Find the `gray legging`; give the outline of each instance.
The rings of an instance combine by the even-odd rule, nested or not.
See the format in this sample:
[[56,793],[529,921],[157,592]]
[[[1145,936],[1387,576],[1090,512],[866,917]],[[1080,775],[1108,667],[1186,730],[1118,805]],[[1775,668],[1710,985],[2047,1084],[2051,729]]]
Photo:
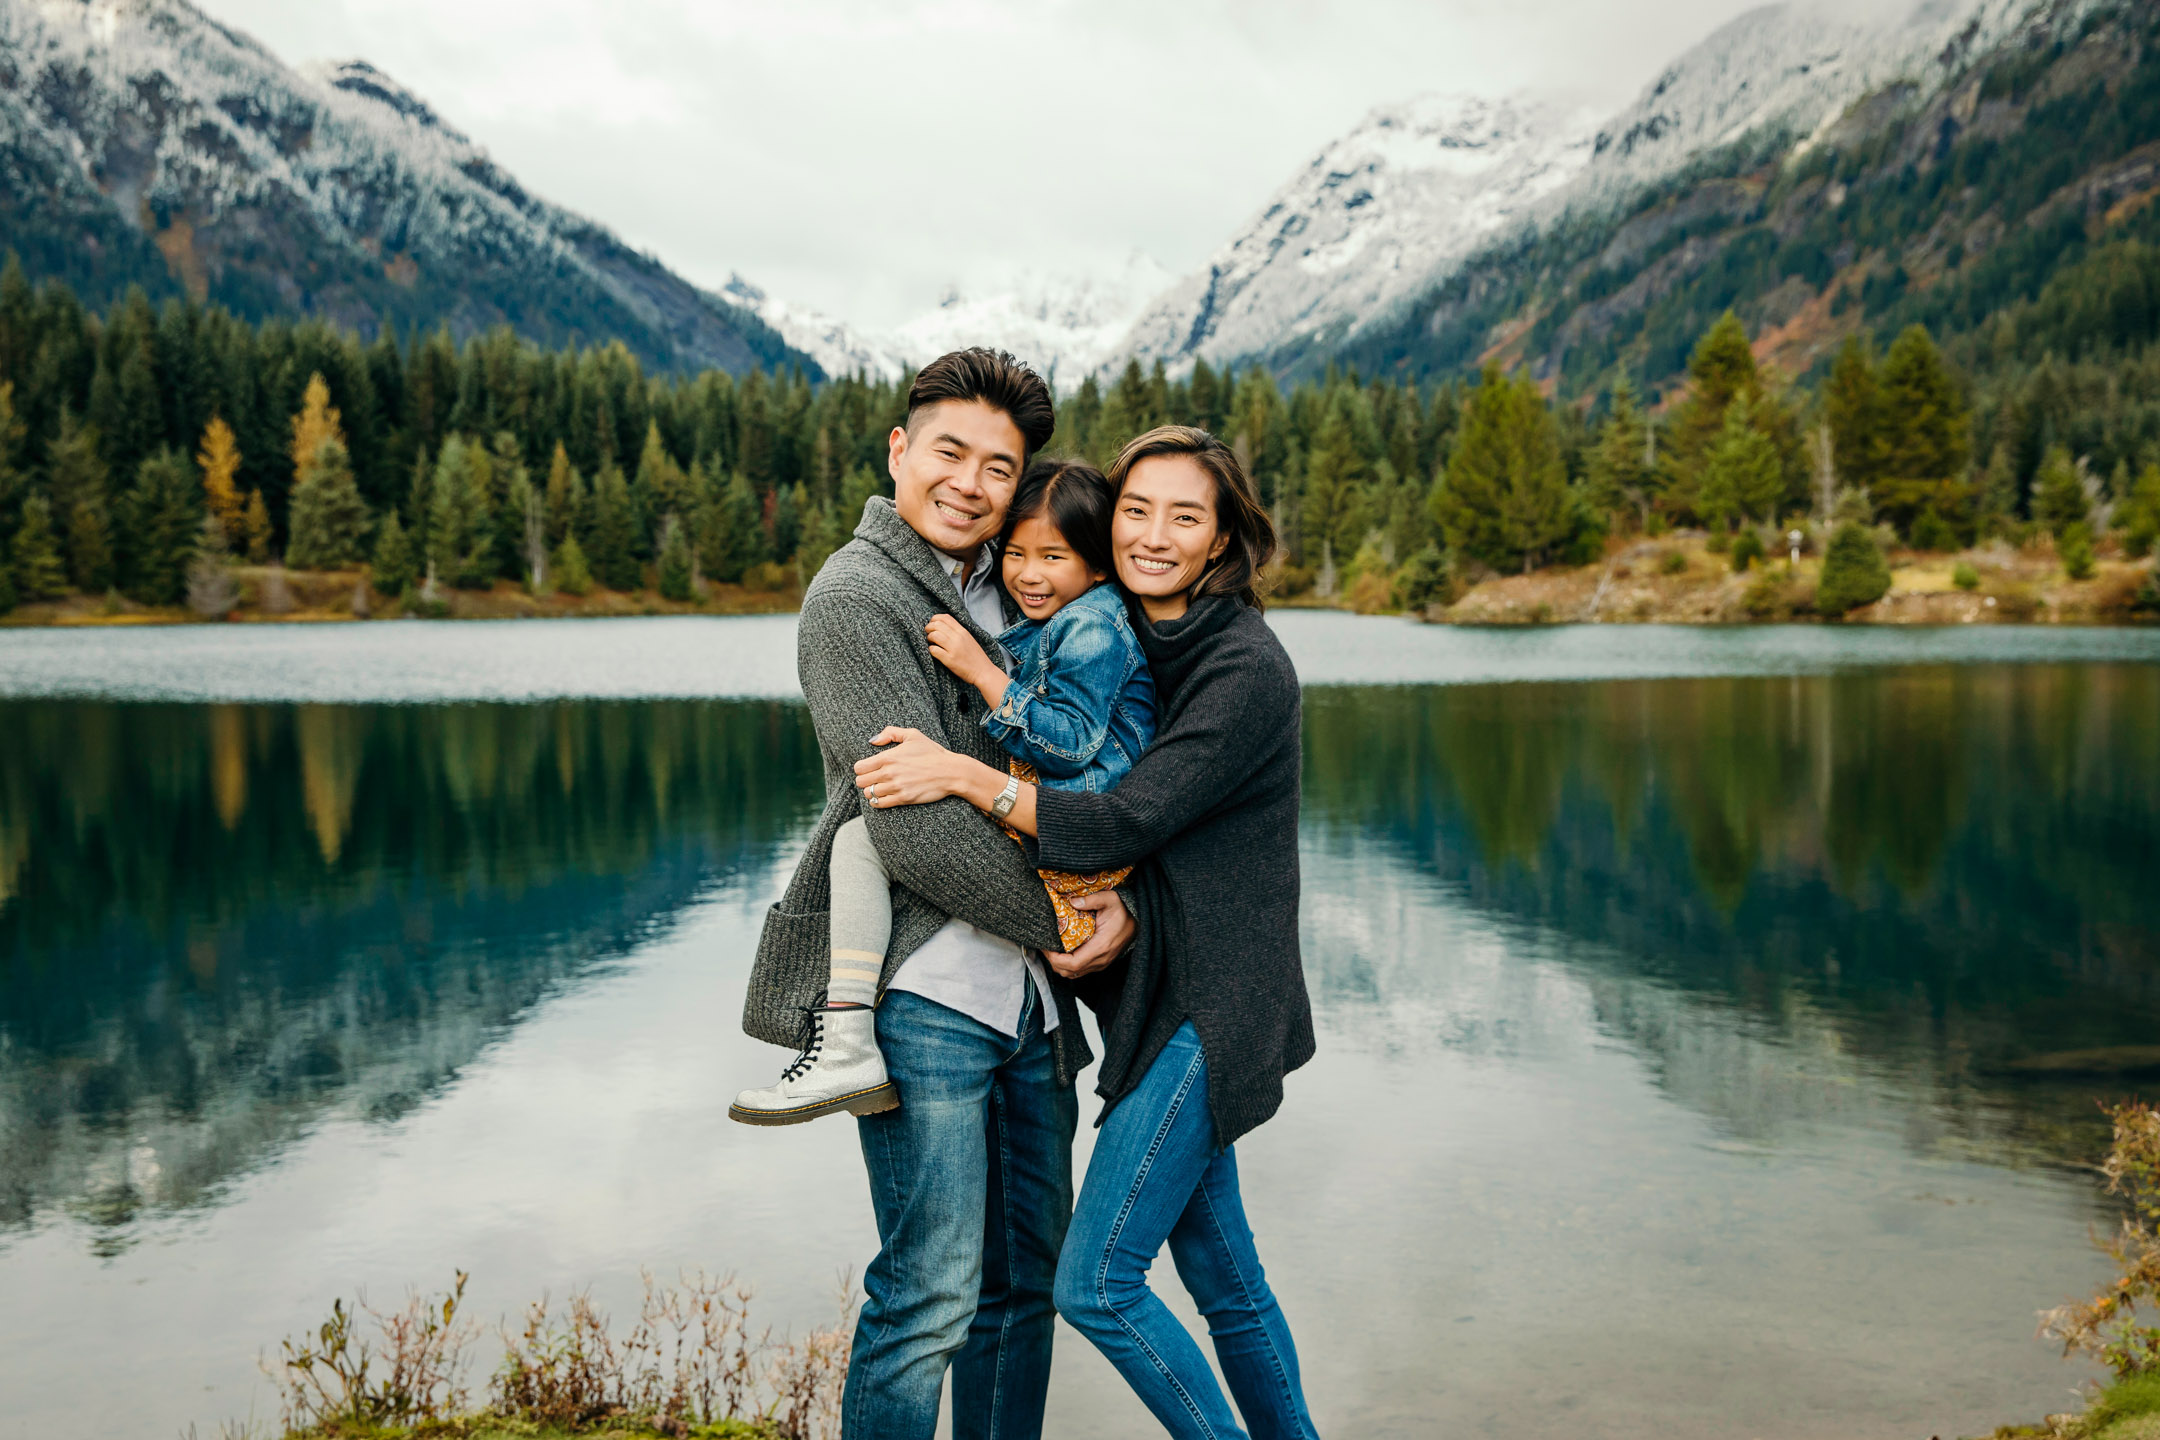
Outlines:
[[875,1005],[878,981],[890,940],[892,921],[889,875],[860,815],[842,825],[835,834],[830,861],[830,892],[831,968],[827,1003]]

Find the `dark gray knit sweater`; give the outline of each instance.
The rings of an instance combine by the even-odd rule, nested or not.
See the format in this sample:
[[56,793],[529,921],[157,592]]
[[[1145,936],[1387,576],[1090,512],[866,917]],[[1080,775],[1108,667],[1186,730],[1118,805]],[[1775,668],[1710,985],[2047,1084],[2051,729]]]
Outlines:
[[[795,1046],[806,1035],[804,1008],[817,1003],[830,977],[830,853],[836,829],[860,813],[895,885],[892,939],[879,984],[880,995],[905,959],[955,916],[1030,948],[1061,950],[1056,920],[1043,885],[1021,849],[996,825],[961,799],[865,811],[854,783],[853,764],[871,753],[870,738],[888,725],[913,727],[947,748],[1004,770],[1007,756],[982,728],[982,697],[931,657],[923,628],[933,614],[952,614],[993,655],[997,642],[976,625],[932,547],[900,518],[890,499],[872,497],[852,540],[826,561],[804,597],[798,628],[798,671],[824,759],[826,807],[782,899],[769,911],[745,998],[745,1032],[766,1042]],[[1053,980],[1061,1023],[1053,1033],[1060,1077],[1069,1084],[1092,1057],[1067,984]]]
[[1210,1111],[1223,1146],[1271,1117],[1282,1101],[1282,1077],[1311,1059],[1315,1045],[1298,937],[1299,873],[1297,838],[1301,755],[1299,686],[1291,661],[1260,613],[1226,597],[1198,600],[1180,620],[1156,627],[1134,604],[1129,611],[1157,684],[1162,714],[1155,741],[1116,788],[1102,793],[1037,790],[1038,862],[1045,867],[1085,874],[1145,861],[1120,891],[1138,922],[1139,934],[1124,960],[1081,987],[1102,1022],[1105,1052],[1097,1089],[1112,1105],[1138,1085],[1163,1045],[1185,1019],[1193,1021],[1207,1058]]

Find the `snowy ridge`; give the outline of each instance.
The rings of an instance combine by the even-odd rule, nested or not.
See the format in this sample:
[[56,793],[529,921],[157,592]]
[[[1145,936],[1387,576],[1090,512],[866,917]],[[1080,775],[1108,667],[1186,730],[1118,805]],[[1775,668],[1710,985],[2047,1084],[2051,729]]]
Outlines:
[[828,377],[858,376],[877,381],[899,380],[911,361],[885,341],[869,336],[830,316],[769,294],[736,273],[718,291],[721,298],[759,317],[795,349],[813,358]]
[[1528,97],[1432,96],[1380,108],[1312,160],[1206,267],[1149,306],[1120,348],[1149,360],[1231,359],[1274,351],[1296,343],[1324,345],[1343,338],[1362,320],[1406,299],[1430,283],[1440,266],[1465,256],[1581,172],[1592,151],[1592,117]]
[[1917,102],[1956,76],[1969,58],[2003,40],[2042,11],[2089,9],[2085,0],[1789,0],[1742,14],[1681,56],[1622,111],[1598,125],[1531,96],[1504,101],[1438,96],[1377,110],[1290,180],[1250,224],[1194,274],[1152,304],[1117,350],[1182,369],[1201,356],[1215,363],[1323,351],[1394,315],[1506,234],[1572,213],[1603,213],[1703,154],[1755,133],[1784,129],[1805,139],[1822,134],[1857,98],[1895,82],[1911,81]]
[[[553,279],[621,307],[678,349],[683,360],[739,368],[781,348],[755,321],[632,250],[606,228],[532,195],[419,98],[361,60],[296,72],[248,37],[218,24],[182,0],[0,0],[0,143],[67,163],[52,183],[95,189],[131,224],[156,239],[176,273],[200,291],[228,265],[285,262],[267,278],[296,307],[322,309],[347,322],[367,318],[366,288],[388,283],[409,289],[425,279],[460,289],[477,270],[529,285]],[[309,294],[293,276],[327,271],[326,295]],[[476,312],[462,329],[501,318]]]

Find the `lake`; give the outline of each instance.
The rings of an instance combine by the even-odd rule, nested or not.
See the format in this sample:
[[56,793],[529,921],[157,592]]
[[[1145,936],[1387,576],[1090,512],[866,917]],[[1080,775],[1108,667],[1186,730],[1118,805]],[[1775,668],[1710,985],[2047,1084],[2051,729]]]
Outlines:
[[[1888,1437],[1971,1434],[2061,1408],[2091,1371],[2034,1337],[2034,1315],[2109,1273],[2087,1237],[2112,1216],[2087,1167],[2107,1138],[2094,1103],[2155,1079],[2036,1072],[2035,1057],[2152,1044],[2160,1025],[2160,633],[2148,631],[1572,628],[1486,633],[1294,611],[1275,618],[1306,682],[1304,949],[1321,1042],[1277,1117],[1238,1146],[1260,1248],[1301,1343],[1315,1418],[1333,1436]],[[771,1132],[728,1123],[725,1101],[787,1059],[736,1024],[755,931],[821,803],[815,742],[792,683],[793,619],[789,618],[0,632],[0,1436],[164,1435],[277,1410],[256,1356],[361,1290],[378,1304],[471,1270],[473,1311],[490,1319],[582,1287],[621,1312],[645,1268],[737,1270],[778,1324],[823,1320],[836,1277],[875,1249],[853,1127],[836,1120]],[[1152,1434],[1151,1421],[1089,1345],[1060,1333],[1051,1435]]]

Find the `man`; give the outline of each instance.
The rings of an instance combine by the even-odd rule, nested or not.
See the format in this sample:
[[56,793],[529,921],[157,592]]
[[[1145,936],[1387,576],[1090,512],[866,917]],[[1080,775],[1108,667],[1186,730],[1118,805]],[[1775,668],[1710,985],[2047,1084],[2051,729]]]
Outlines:
[[[1006,758],[981,728],[981,697],[931,658],[924,627],[934,614],[955,615],[992,656],[1007,619],[994,545],[1023,467],[1053,432],[1053,402],[1044,381],[1007,354],[974,349],[946,355],[921,370],[909,392],[906,421],[888,439],[895,499],[871,498],[852,541],[828,560],[805,596],[798,632],[798,668],[824,759],[828,806],[780,903],[770,911],[746,998],[745,1030],[772,1043],[803,1046],[806,1061],[869,1017],[820,1003],[830,975],[829,864],[835,831],[859,813],[895,885],[892,930],[871,1022],[900,1106],[856,1118],[882,1247],[867,1270],[842,1414],[846,1440],[932,1440],[946,1368],[953,1372],[954,1440],[1023,1440],[1040,1434],[1051,1356],[1056,1262],[1073,1203],[1070,1150],[1078,1112],[1073,1080],[1092,1057],[1069,992],[1031,952],[1060,946],[1048,895],[1018,845],[962,800],[865,811],[851,769],[885,726],[912,727],[948,747],[1002,768]],[[1112,905],[1077,960],[1118,951],[1134,932],[1129,914]]]

